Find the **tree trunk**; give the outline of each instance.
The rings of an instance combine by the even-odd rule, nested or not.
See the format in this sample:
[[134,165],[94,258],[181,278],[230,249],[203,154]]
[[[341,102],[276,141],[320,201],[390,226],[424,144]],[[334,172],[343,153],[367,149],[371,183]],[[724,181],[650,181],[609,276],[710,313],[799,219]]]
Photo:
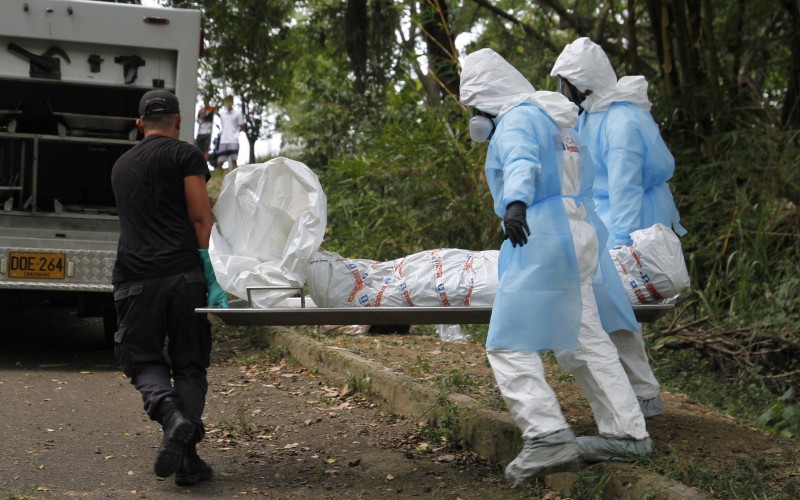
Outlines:
[[636,8],[636,0],[628,0],[627,5],[627,15],[626,22],[628,42],[629,60],[631,66],[632,72],[636,74],[640,73],[637,53],[638,47],[636,28],[636,16],[635,12]]
[[696,67],[692,65],[689,50],[691,44],[691,40],[688,28],[688,23],[686,15],[686,9],[685,0],[674,0],[671,2],[672,12],[674,17],[675,41],[677,42],[678,54],[682,78],[680,83],[683,88],[696,85],[697,81],[696,74]]
[[711,99],[714,105],[713,112],[714,125],[720,124],[719,115],[722,109],[721,98],[719,90],[721,71],[721,65],[718,56],[713,24],[715,17],[711,0],[702,0],[702,30],[706,48],[706,54],[708,63],[707,67],[708,71],[711,95]]
[[650,28],[656,48],[656,54],[661,77],[659,84],[659,88],[662,95],[670,95],[670,88],[667,71],[665,66],[664,37],[662,31],[662,9],[660,0],[647,0],[647,8],[651,23]]
[[792,20],[792,28],[789,41],[790,55],[789,76],[787,90],[784,99],[782,117],[782,122],[785,128],[796,128],[800,127],[800,6],[797,0],[781,0],[781,3],[788,12]]
[[732,84],[729,90],[730,100],[733,101],[738,97],[740,87],[739,80],[739,75],[741,67],[741,62],[743,50],[743,38],[744,16],[745,0],[737,0],[737,8],[734,21],[735,36],[730,44],[730,49],[733,54],[733,59],[731,79]]
[[449,6],[445,0],[431,0],[428,6],[420,3],[423,20],[421,24],[425,32],[429,70],[445,87],[440,91],[443,99],[452,94],[458,100],[460,76],[457,65],[457,55],[449,28],[445,23],[449,22],[450,16]]
[[367,0],[347,0],[345,15],[345,24],[346,48],[354,75],[354,82],[355,90],[359,93],[364,94],[366,90],[366,81],[368,61],[367,36],[369,19],[367,9]]

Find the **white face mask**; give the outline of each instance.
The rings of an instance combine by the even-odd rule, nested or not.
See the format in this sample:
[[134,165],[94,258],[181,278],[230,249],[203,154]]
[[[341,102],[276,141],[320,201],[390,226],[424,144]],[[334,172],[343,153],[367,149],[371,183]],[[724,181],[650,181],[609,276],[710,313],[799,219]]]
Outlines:
[[472,140],[476,142],[484,142],[488,140],[492,137],[495,127],[493,120],[484,116],[477,115],[471,118],[469,124],[470,135]]

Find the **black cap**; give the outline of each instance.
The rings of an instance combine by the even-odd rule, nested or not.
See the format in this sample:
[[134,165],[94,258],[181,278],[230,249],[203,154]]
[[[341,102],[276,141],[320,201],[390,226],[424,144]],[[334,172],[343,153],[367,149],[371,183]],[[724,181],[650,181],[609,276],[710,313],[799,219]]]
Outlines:
[[139,109],[139,114],[142,116],[160,114],[171,114],[180,115],[179,101],[174,94],[166,90],[153,90],[145,93],[140,100]]

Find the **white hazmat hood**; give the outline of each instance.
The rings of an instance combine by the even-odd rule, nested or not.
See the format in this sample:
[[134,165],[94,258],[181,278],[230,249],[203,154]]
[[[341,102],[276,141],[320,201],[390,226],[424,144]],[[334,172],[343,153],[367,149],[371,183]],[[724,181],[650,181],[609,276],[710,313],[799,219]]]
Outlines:
[[511,109],[523,103],[530,103],[542,109],[562,128],[572,128],[577,124],[578,108],[565,97],[558,93],[543,91],[536,91],[532,84],[514,67],[493,50],[486,48],[469,54],[463,62],[460,86],[460,98],[462,103],[480,110],[500,117]]
[[587,96],[582,105],[589,113],[607,110],[613,102],[630,102],[648,110],[652,107],[647,95],[647,82],[643,76],[635,76],[623,77],[618,81],[613,68],[607,56],[601,47],[586,37],[582,37],[566,46],[560,55],[551,71],[551,77],[559,76],[566,79],[581,92],[592,91],[591,95]]

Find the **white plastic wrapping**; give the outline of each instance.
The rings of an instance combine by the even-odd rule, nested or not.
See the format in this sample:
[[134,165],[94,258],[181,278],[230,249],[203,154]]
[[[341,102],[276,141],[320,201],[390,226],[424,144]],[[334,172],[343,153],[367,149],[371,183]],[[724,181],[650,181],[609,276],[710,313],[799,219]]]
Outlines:
[[635,305],[656,303],[673,297],[689,289],[692,284],[684,260],[680,240],[672,230],[661,224],[656,224],[652,227],[630,233],[634,245],[611,250],[610,252],[631,304]]
[[[322,241],[327,221],[327,201],[316,174],[300,162],[279,157],[262,164],[241,166],[225,176],[219,198],[213,209],[217,222],[212,229],[209,254],[219,284],[224,290],[241,298],[247,298],[247,287],[266,286],[303,286],[308,262]],[[285,291],[256,291],[252,293],[254,305],[261,308],[269,307],[295,294],[297,290]]]
[[335,253],[319,249],[310,263],[307,276],[310,294],[317,306],[332,308],[351,307],[472,306],[489,307],[493,305],[498,283],[498,251],[471,251],[455,249],[437,249],[425,251],[388,262],[345,258]]
[[437,324],[435,328],[438,335],[439,335],[442,342],[459,343],[467,343],[471,336],[463,334],[460,324]]

